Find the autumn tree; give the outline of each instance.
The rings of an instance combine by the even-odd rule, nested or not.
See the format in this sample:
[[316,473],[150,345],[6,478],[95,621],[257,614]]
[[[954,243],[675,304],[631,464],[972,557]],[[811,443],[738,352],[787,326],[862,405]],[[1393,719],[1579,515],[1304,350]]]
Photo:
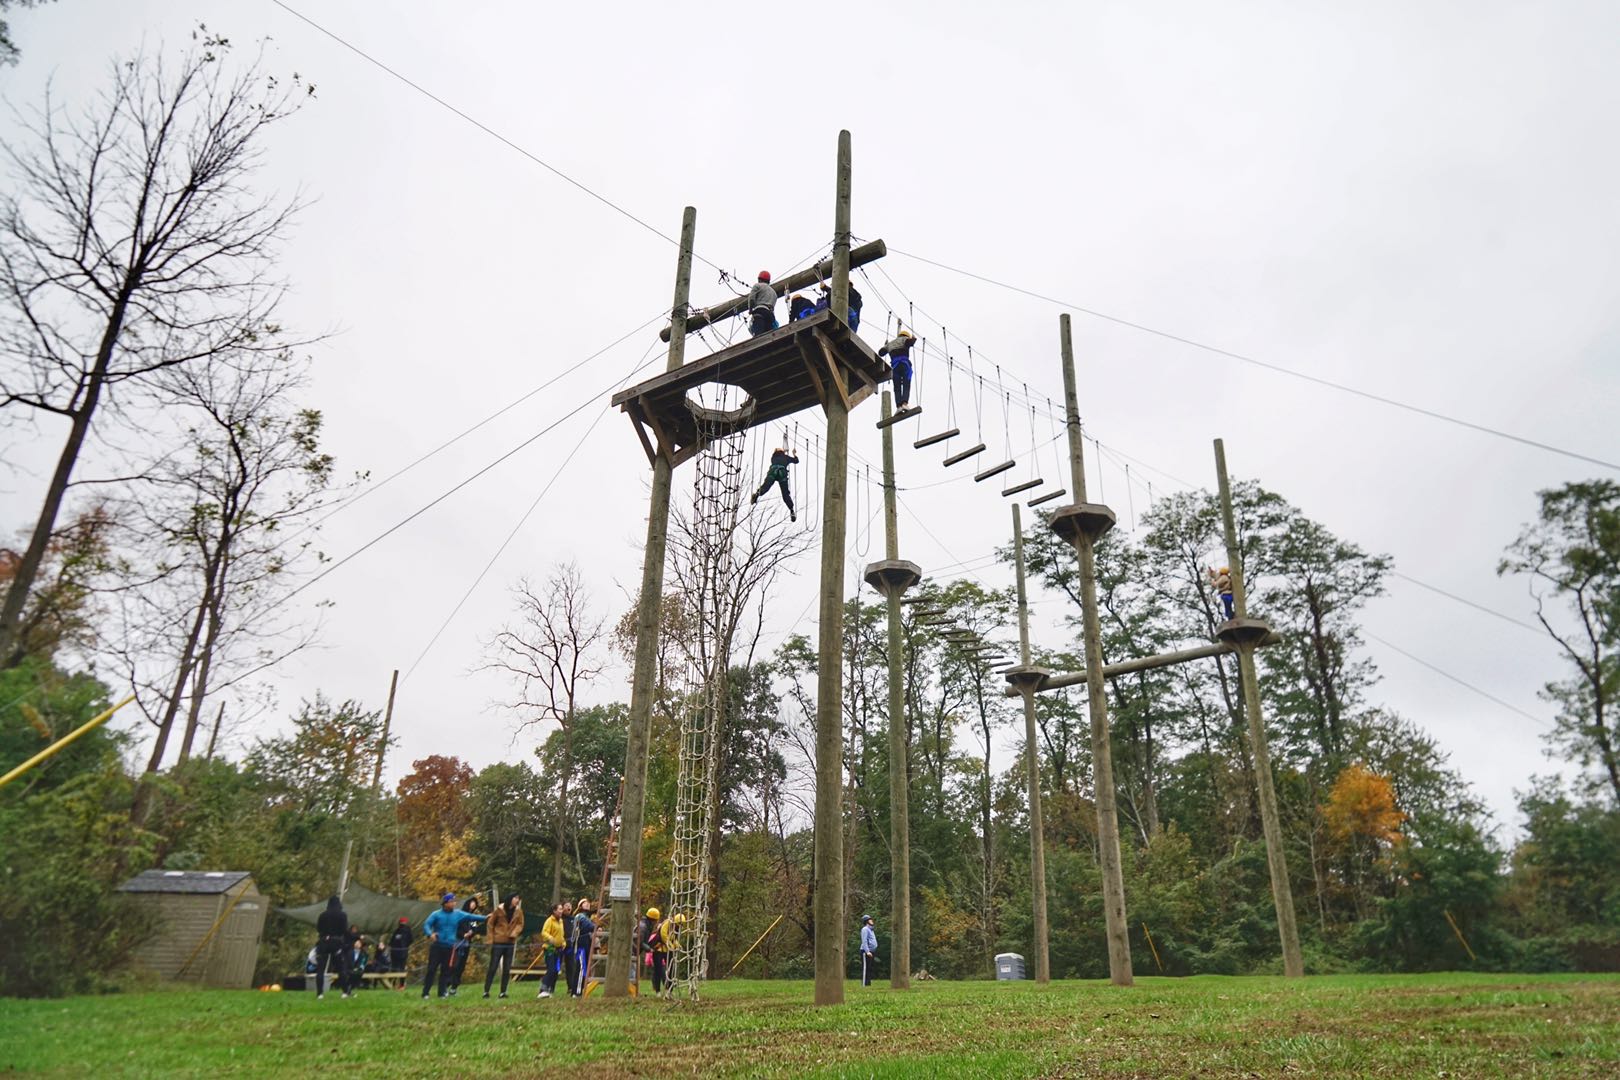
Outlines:
[[[430,755],[412,762],[412,771],[400,779],[396,787],[395,816],[399,834],[401,873],[411,881],[443,878],[453,868],[471,864],[471,855],[467,853],[464,837],[472,821],[468,795],[474,774],[471,768],[455,756]],[[450,853],[440,856],[448,848]]]
[[37,518],[0,607],[0,665],[19,661],[19,624],[49,547],[86,440],[107,412],[139,402],[159,373],[189,365],[208,365],[223,355],[282,348],[274,315],[283,290],[270,273],[276,247],[296,204],[253,195],[251,183],[269,129],[296,112],[307,90],[268,75],[256,59],[234,70],[227,62],[231,43],[201,29],[177,62],[141,52],[112,65],[108,87],[93,104],[71,113],[49,97],[3,148],[13,173],[0,202],[0,415],[15,423],[22,412],[35,419],[58,418],[67,427]]

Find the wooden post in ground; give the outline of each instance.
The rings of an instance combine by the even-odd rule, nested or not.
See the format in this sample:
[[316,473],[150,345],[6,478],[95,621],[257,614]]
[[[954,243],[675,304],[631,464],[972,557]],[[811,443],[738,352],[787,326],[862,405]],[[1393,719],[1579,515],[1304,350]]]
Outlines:
[[1097,600],[1094,545],[1117,521],[1106,505],[1087,503],[1074,357],[1069,314],[1060,315],[1060,334],[1065,395],[1066,423],[1071,471],[1071,489],[1078,501],[1053,513],[1052,529],[1078,551],[1089,720],[1093,758],[1094,788],[1110,976],[1114,985],[1129,986],[1133,983],[1117,815]]
[[[634,910],[638,898],[651,715],[656,686],[660,615],[665,567],[673,465],[661,444],[654,458],[642,580],[638,601],[622,809],[615,869],[633,874],[629,898],[612,900],[608,923],[608,955],[604,994],[607,998],[628,996]],[[696,213],[693,207],[685,207],[673,300],[666,372],[683,365]]]
[[1008,680],[1019,691],[1023,701],[1026,741],[1025,758],[1031,838],[1031,874],[1036,984],[1044,985],[1050,982],[1049,934],[1044,856],[1044,831],[1039,762],[1036,746],[1035,696],[1037,687],[1048,673],[1032,666],[1026,582],[1026,570],[1021,524],[1021,508],[1015,500],[1012,507],[1020,647],[1020,665],[1007,673]]
[[[843,838],[842,642],[848,446],[848,406],[834,387],[824,398],[827,438],[821,545],[814,822],[814,932],[815,1004],[841,1004],[844,1000],[845,914],[844,905]],[[837,320],[847,320],[849,277],[851,170],[850,132],[841,130],[838,141],[831,310]]]
[[[864,579],[887,599],[888,719],[891,867],[890,988],[907,989],[910,985],[909,765],[903,672],[904,641],[901,617],[901,602],[904,592],[920,580],[920,568],[899,558],[893,426],[882,426],[884,503],[885,507],[885,559],[867,566]],[[884,390],[881,401],[881,420],[886,423],[891,417],[891,396]]]
[[391,725],[391,719],[395,701],[399,673],[396,668],[392,674],[383,723],[382,731],[378,746],[372,781],[373,794],[377,794],[380,789],[380,780],[387,748]]
[[1224,623],[1218,632],[1222,639],[1237,645],[1239,665],[1256,786],[1267,853],[1269,871],[1286,977],[1303,977],[1304,970],[1281,827],[1258,688],[1254,649],[1270,631],[1266,624],[1248,617],[1244,577],[1222,439],[1215,439],[1214,446],[1225,542],[1236,618]]

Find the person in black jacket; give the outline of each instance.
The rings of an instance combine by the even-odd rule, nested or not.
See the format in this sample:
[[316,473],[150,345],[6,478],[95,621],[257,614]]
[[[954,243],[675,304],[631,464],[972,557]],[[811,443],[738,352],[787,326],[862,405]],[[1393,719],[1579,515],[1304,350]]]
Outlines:
[[403,973],[408,968],[408,955],[414,936],[407,918],[401,917],[389,941],[390,961],[390,970]]
[[769,468],[764,482],[752,497],[751,504],[757,504],[758,500],[769,491],[772,486],[779,483],[781,487],[782,497],[790,512],[790,521],[796,521],[796,511],[789,487],[789,465],[798,463],[800,458],[779,447],[773,451]]
[[338,897],[332,896],[317,921],[316,928],[319,935],[315,969],[317,1000],[324,998],[325,979],[329,964],[337,966],[339,987],[345,1000],[351,997],[351,975],[349,933],[350,923]]
[[[461,925],[452,956],[450,970],[451,978],[449,996],[455,996],[459,988],[471,950],[472,936],[483,931],[484,921],[481,917],[478,921],[468,920]],[[479,913],[481,906],[479,900],[474,896],[469,898],[462,904],[462,910],[470,914]]]

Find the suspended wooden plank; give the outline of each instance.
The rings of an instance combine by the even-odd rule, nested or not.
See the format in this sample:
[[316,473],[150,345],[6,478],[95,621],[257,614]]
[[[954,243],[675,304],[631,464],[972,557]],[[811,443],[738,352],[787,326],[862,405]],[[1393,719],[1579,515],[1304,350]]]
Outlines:
[[1009,460],[989,468],[975,475],[975,482],[980,482],[1001,474],[1012,469],[1016,466],[1016,460]]
[[1002,490],[1001,494],[1005,497],[1012,496],[1039,486],[1043,483],[1043,479],[1037,478]]
[[922,438],[914,442],[914,449],[922,449],[960,435],[960,429],[952,428],[940,433]]
[[1054,500],[1067,494],[1065,489],[1060,488],[1028,501],[1026,505],[1033,507]]
[[886,420],[879,420],[875,426],[880,430],[897,424],[906,419],[919,415],[922,411],[921,406],[909,406],[898,411]]
[[944,460],[943,465],[949,466],[962,462],[983,452],[986,448],[985,444],[981,443],[967,450],[949,457]]

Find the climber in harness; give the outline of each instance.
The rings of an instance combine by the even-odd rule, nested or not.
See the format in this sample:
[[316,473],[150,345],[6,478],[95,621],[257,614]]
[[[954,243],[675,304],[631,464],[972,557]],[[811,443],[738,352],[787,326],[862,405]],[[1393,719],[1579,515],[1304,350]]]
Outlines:
[[797,321],[813,314],[816,309],[814,303],[803,295],[795,293],[789,299],[789,321]]
[[887,356],[891,364],[893,384],[897,408],[904,411],[908,406],[913,372],[910,352],[916,340],[915,335],[902,327],[894,338],[881,347],[878,352],[879,357]]
[[[857,289],[851,283],[848,288],[848,322],[852,330],[858,331],[863,300]],[[829,309],[831,302],[831,287],[829,283],[823,281],[819,286],[820,293],[811,311],[816,312]]]
[[750,317],[750,334],[755,337],[778,328],[774,311],[777,298],[777,293],[770,283],[771,277],[769,271],[761,270],[756,283],[751,289],[747,296],[745,309]]
[[764,482],[752,497],[751,504],[757,504],[758,500],[769,491],[773,484],[780,484],[782,497],[790,512],[790,521],[796,521],[796,511],[789,487],[789,465],[799,463],[799,458],[779,446],[773,452],[770,465]]

